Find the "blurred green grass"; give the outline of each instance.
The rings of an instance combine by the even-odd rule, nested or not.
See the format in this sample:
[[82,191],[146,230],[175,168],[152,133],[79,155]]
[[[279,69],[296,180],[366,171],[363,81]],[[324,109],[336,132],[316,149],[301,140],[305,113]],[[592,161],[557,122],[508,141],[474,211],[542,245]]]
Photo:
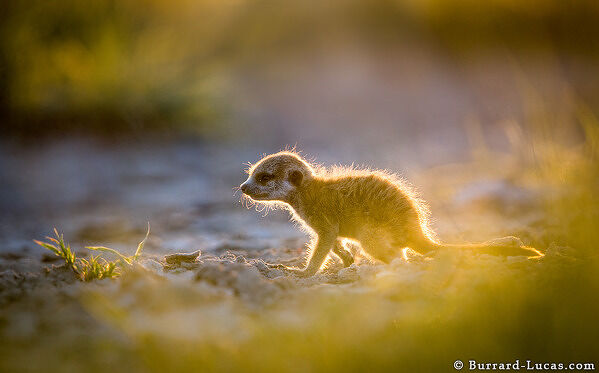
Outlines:
[[8,130],[36,133],[73,130],[112,133],[124,130],[172,128],[210,132],[224,124],[229,106],[221,96],[232,69],[271,62],[282,53],[338,43],[344,40],[391,48],[401,41],[412,40],[423,45],[437,46],[449,53],[478,52],[490,49],[505,48],[530,53],[537,49],[549,50],[557,56],[564,53],[595,59],[597,51],[599,8],[594,1],[565,2],[556,0],[525,1],[499,0],[480,2],[463,0],[397,1],[383,0],[377,1],[339,0],[325,3],[316,1],[285,3],[272,0],[215,1],[113,0],[97,0],[89,2],[66,0],[46,1],[31,0],[5,4],[0,31],[0,113]]

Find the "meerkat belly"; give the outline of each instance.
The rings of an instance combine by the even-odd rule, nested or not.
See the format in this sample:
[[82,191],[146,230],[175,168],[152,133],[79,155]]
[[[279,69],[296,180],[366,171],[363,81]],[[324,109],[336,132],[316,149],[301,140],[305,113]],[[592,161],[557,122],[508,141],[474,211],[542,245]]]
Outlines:
[[339,236],[355,239],[358,239],[362,232],[371,230],[375,227],[382,228],[387,220],[389,219],[388,213],[376,203],[372,203],[372,201],[357,200],[346,206],[340,215],[339,224]]
[[339,225],[339,236],[360,240],[370,240],[377,237],[383,240],[387,240],[397,236],[406,236],[417,222],[417,214],[413,206],[404,199],[400,194],[388,196],[385,198],[367,198],[361,196],[346,202],[344,211],[340,214]]
[[359,232],[364,228],[364,224],[354,219],[348,218],[340,220],[339,229],[339,236],[344,238],[357,239]]

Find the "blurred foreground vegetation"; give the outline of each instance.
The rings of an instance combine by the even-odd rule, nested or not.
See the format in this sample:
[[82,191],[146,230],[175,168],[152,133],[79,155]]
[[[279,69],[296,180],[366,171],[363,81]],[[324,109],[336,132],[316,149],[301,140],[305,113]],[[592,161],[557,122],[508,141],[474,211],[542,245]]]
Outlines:
[[18,133],[34,133],[64,131],[112,133],[124,130],[165,129],[189,129],[206,133],[224,124],[230,105],[223,96],[234,69],[274,63],[280,55],[321,48],[332,49],[346,42],[388,50],[404,44],[418,44],[443,50],[449,54],[504,49],[534,54],[536,50],[550,51],[559,57],[564,54],[593,59],[597,57],[598,45],[599,5],[594,1],[567,2],[556,0],[525,1],[497,0],[481,2],[468,0],[388,1],[337,0],[332,2],[309,1],[288,3],[269,0],[220,1],[108,0],[81,1],[69,0],[45,1],[30,0],[4,3],[0,34],[0,114],[6,128]]

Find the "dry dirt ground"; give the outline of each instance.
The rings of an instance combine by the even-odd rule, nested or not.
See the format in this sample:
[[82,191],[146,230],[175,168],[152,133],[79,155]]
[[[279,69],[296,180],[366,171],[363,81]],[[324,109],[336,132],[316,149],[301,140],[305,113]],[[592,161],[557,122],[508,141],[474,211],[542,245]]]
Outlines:
[[[361,324],[360,333],[377,333],[395,323],[440,317],[436,313],[453,309],[459,299],[488,286],[488,282],[511,281],[521,273],[541,272],[546,264],[568,257],[568,247],[558,247],[546,230],[547,222],[540,207],[539,189],[526,187],[513,180],[514,165],[508,161],[490,171],[475,163],[456,164],[413,171],[413,178],[432,202],[435,225],[445,241],[475,241],[511,234],[520,236],[526,243],[550,251],[542,261],[458,254],[427,260],[414,256],[407,262],[400,257],[388,266],[363,258],[347,269],[334,260],[325,271],[309,279],[298,279],[266,267],[265,263],[301,264],[308,237],[289,221],[286,211],[257,212],[244,206],[231,188],[244,179],[242,160],[253,159],[249,152],[233,155],[195,143],[152,144],[135,147],[77,140],[57,143],[13,156],[28,163],[24,177],[34,177],[40,184],[29,184],[28,201],[19,201],[18,188],[7,202],[20,210],[3,216],[4,243],[0,261],[0,332],[2,336],[2,364],[7,371],[50,370],[63,371],[102,370],[108,365],[119,371],[159,370],[179,363],[180,370],[202,366],[212,370],[234,370],[244,366],[222,360],[222,354],[209,359],[205,347],[237,350],[246,343],[275,343],[261,334],[271,329],[307,333],[337,312],[342,313],[330,333],[339,333],[343,325]],[[143,238],[146,220],[151,222],[151,233],[144,254],[132,270],[119,279],[82,283],[48,252],[31,243],[56,226],[82,257],[90,254],[82,247],[99,244],[117,248],[131,255],[137,242]],[[191,262],[167,263],[164,255],[201,250],[201,255]],[[178,345],[202,345],[200,357],[189,351],[177,357]],[[74,151],[79,155],[69,175],[59,173]],[[304,361],[307,370],[323,370],[318,359]],[[265,349],[287,354],[286,348],[265,345]],[[440,366],[448,365],[452,356],[443,356]],[[283,370],[297,370],[289,360]],[[24,214],[28,207],[37,213]],[[219,169],[209,166],[218,161]]]

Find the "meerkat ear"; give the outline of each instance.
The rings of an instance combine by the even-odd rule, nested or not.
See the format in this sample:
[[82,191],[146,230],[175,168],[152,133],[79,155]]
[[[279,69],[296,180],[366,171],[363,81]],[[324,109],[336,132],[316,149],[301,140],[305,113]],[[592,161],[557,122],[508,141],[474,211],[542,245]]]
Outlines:
[[289,180],[293,185],[297,186],[301,185],[301,184],[303,180],[303,176],[302,172],[298,171],[299,170],[294,170],[289,173]]

